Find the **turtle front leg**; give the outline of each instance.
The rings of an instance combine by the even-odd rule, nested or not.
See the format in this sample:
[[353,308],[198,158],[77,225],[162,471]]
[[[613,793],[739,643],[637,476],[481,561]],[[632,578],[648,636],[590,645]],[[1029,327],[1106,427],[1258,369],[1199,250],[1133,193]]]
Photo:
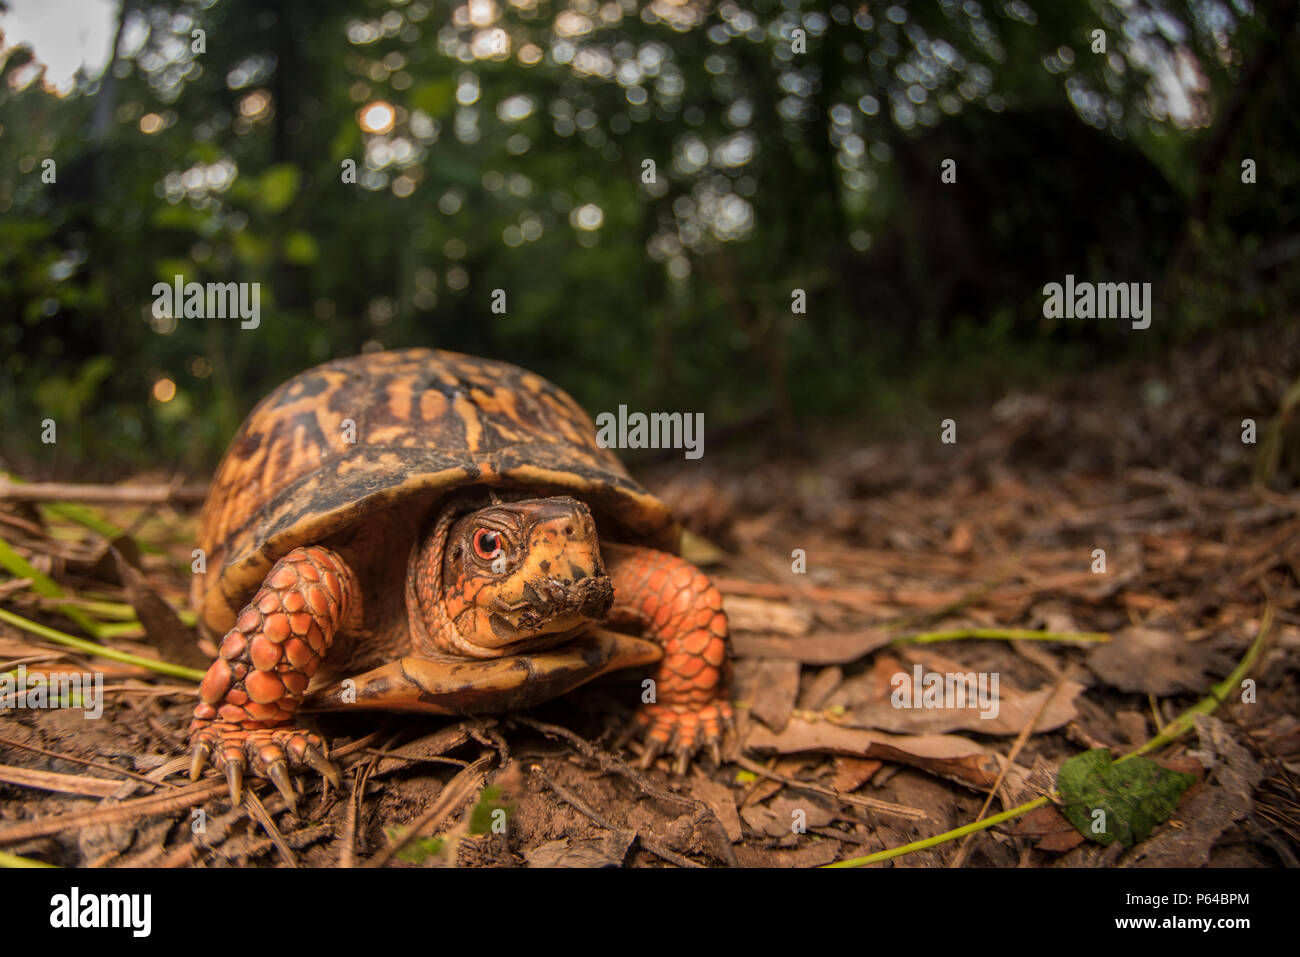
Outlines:
[[311,766],[337,786],[340,775],[326,757],[324,742],[318,734],[297,727],[291,719],[333,638],[359,598],[360,588],[354,575],[339,555],[320,546],[294,549],[275,564],[252,600],[243,608],[235,624],[220,643],[219,655],[206,673],[189,731],[192,747],[191,780],[197,780],[207,760],[226,773],[233,804],[239,804],[244,770],[270,779],[296,812],[296,801],[289,777],[289,766]]
[[676,751],[676,772],[682,775],[698,748],[708,747],[718,763],[723,732],[732,724],[733,713],[729,697],[730,668],[728,644],[728,626],[720,592],[700,569],[675,555],[648,548],[611,544],[602,548],[609,575],[613,578],[615,597],[609,621],[639,624],[645,636],[662,644],[665,653],[655,678],[655,701],[642,706],[637,719],[646,729],[646,747],[641,762],[643,769],[665,750]]

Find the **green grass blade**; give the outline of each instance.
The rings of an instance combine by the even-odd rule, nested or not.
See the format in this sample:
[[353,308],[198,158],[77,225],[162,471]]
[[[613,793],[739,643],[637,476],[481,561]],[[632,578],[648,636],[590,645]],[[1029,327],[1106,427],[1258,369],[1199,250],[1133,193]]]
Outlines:
[[29,620],[0,607],[0,620],[60,645],[76,649],[100,657],[148,669],[157,673],[198,682],[204,678],[204,672],[187,667],[123,652],[86,640]]

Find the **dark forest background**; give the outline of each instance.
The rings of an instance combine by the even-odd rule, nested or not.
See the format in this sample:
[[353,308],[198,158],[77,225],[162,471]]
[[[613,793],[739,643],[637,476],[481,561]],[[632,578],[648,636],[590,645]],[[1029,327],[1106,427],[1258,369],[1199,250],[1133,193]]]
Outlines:
[[[408,0],[212,0],[196,3],[123,0],[112,63],[64,93],[45,88],[37,52],[7,44],[0,55],[0,422],[7,461],[33,474],[211,464],[251,404],[283,378],[323,360],[368,349],[427,345],[504,358],[552,377],[594,413],[616,407],[704,411],[711,429],[760,424],[763,434],[795,434],[819,422],[869,430],[939,396],[987,394],[1171,345],[1222,327],[1285,317],[1300,291],[1300,6],[1291,0],[1048,0],[834,3],[799,0],[478,0],[450,4]],[[1153,282],[1157,303],[1151,328],[1137,333],[1121,322],[1044,320],[1042,286],[1070,274],[1095,281]],[[155,319],[152,286],[179,273],[196,282],[261,282],[261,327],[251,331],[228,319]],[[43,419],[59,422],[58,446],[39,444]],[[939,181],[943,160],[956,160],[957,183]],[[806,290],[807,314],[792,313],[792,290]],[[1243,160],[1256,162],[1257,183],[1242,184]],[[491,311],[496,288],[507,291],[506,313]],[[1093,30],[1105,30],[1106,54],[1093,52]],[[357,163],[356,184],[341,181],[347,159]],[[44,160],[56,161],[56,182],[42,182]],[[642,182],[646,159],[656,161],[656,182]]]

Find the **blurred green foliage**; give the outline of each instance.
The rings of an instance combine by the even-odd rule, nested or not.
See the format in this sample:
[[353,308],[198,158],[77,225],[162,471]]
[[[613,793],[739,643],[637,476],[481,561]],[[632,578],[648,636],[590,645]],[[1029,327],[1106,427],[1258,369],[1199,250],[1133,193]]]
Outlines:
[[[207,467],[256,398],[297,370],[363,349],[427,345],[510,359],[557,380],[594,413],[617,406],[702,410],[719,425],[769,409],[781,428],[896,409],[909,390],[995,390],[1015,376],[1034,376],[1292,308],[1300,276],[1297,4],[1278,0],[1031,0],[846,4],[791,0],[467,0],[299,0],[271,5],[248,0],[124,0],[118,13],[116,53],[102,76],[79,76],[71,92],[45,89],[37,56],[9,45],[0,58],[0,456],[33,473],[116,466]],[[1043,320],[1041,287],[1070,273],[1100,281],[1153,281],[1159,302],[1152,329],[1138,336],[1118,322]],[[261,282],[261,326],[242,331],[237,320],[154,318],[152,284],[180,274],[188,281]],[[58,447],[39,445],[40,422],[60,421]],[[807,315],[791,313],[792,290],[807,291]],[[1242,159],[1256,161],[1258,183],[1241,184]],[[957,183],[939,181],[944,159],[956,160]],[[492,312],[492,290],[506,290],[507,312]],[[1107,53],[1093,52],[1094,30],[1106,31]]]

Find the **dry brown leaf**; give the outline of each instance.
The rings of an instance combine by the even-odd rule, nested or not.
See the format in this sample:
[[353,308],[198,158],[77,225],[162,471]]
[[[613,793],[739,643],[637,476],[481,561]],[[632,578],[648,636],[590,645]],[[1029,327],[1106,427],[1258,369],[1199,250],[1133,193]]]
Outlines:
[[1065,853],[1080,845],[1086,839],[1060,812],[1055,806],[1049,804],[1012,819],[998,827],[1018,837],[1037,839],[1036,849],[1054,853]]
[[544,868],[584,868],[621,867],[635,834],[631,831],[605,832],[599,837],[577,840],[565,838],[548,842],[528,851],[524,855],[529,867]]
[[816,674],[803,677],[798,703],[799,710],[819,710],[825,705],[828,698],[843,681],[843,670],[837,666],[829,666],[819,670]]
[[843,795],[851,793],[872,777],[883,765],[881,761],[864,759],[846,756],[836,756],[833,760],[835,771],[829,786]]
[[812,629],[813,615],[806,609],[786,602],[738,595],[725,595],[723,607],[732,631],[746,631],[762,633],[776,632],[789,635],[805,635]]
[[740,658],[753,657],[794,660],[808,664],[825,665],[850,663],[888,644],[894,636],[882,630],[864,629],[860,631],[841,633],[817,632],[799,637],[769,635],[737,634],[732,637],[734,653]]
[[1087,665],[1102,681],[1121,691],[1148,693],[1159,696],[1204,691],[1213,680],[1209,673],[1210,649],[1207,645],[1190,643],[1179,635],[1149,628],[1133,627],[1117,632],[1110,643],[1098,646],[1088,654]]
[[736,848],[738,863],[743,867],[768,868],[809,868],[818,867],[836,860],[839,854],[840,843],[833,840],[819,840],[806,847],[795,850],[780,850],[741,846]]
[[763,660],[759,665],[751,701],[750,713],[773,729],[779,731],[785,726],[794,708],[799,688],[800,662],[789,660]]
[[741,809],[740,815],[750,830],[764,836],[771,837],[783,837],[792,833],[789,819],[782,819],[777,813],[767,806],[759,804],[752,804]]
[[[972,669],[929,649],[899,648],[902,659],[881,655],[850,689],[848,681],[829,701],[849,709],[841,722],[852,727],[872,728],[906,734],[927,734],[961,730],[993,735],[1017,735],[1038,713],[1046,697],[1052,695],[1035,724],[1035,732],[1040,733],[1062,727],[1075,717],[1074,699],[1086,689],[1082,684],[1066,680],[1053,695],[1050,684],[1033,691],[1025,691],[1011,684],[1004,675],[997,675],[996,696],[990,675],[987,686],[988,700],[969,699],[962,707],[895,707],[895,680],[903,681],[898,690],[910,702],[916,667],[920,666],[923,674],[962,675],[978,674]],[[955,686],[966,695],[961,681]],[[920,700],[920,688],[915,697]]]
[[741,840],[742,832],[740,819],[736,805],[736,794],[732,789],[707,777],[697,770],[691,785],[692,793],[711,808],[717,816],[728,839],[733,842]]
[[762,778],[753,783],[745,793],[741,802],[742,807],[747,807],[759,804],[778,792],[785,786],[784,782],[768,778]]
[[792,785],[785,793],[773,799],[770,805],[771,810],[785,823],[785,833],[791,833],[791,828],[796,819],[795,812],[802,812],[803,816],[802,822],[807,828],[828,826],[835,819],[839,804],[830,797],[812,792],[800,790]]
[[[784,754],[816,751],[870,758],[906,764],[985,791],[995,784],[1002,766],[1002,757],[967,739],[953,735],[894,735],[879,731],[848,727],[824,721],[812,722],[794,716],[782,733],[774,733],[759,725],[754,725],[746,743],[748,748],[758,751],[773,751]],[[1005,783],[1010,793],[1018,793],[1028,772],[1017,766],[1010,770]]]

